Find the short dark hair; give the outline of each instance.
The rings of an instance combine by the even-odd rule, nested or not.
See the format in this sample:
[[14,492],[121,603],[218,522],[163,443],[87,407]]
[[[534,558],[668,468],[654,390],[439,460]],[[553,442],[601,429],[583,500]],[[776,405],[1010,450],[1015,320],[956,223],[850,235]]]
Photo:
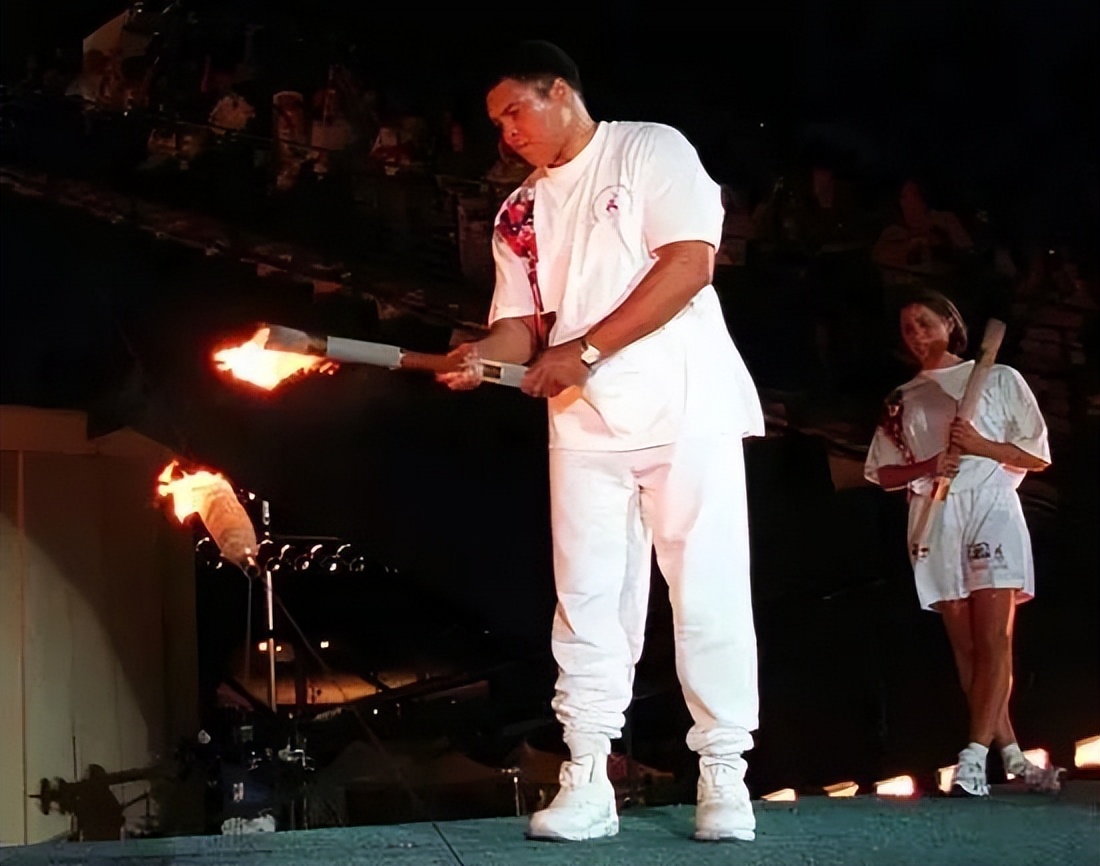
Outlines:
[[487,92],[505,79],[538,83],[548,86],[559,77],[579,93],[583,93],[578,66],[568,54],[555,44],[545,40],[523,40],[512,45],[500,56],[489,71],[485,86]]
[[961,354],[966,348],[968,340],[968,332],[964,319],[955,304],[943,293],[923,285],[914,289],[902,298],[899,310],[912,305],[918,304],[926,307],[939,316],[950,321],[953,325],[948,340],[947,350],[953,354]]

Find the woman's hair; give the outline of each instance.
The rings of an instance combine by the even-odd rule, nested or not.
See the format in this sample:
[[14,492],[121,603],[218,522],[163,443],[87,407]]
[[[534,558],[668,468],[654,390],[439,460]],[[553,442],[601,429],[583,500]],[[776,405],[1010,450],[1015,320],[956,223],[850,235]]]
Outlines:
[[899,311],[909,306],[916,305],[923,305],[942,318],[948,320],[951,324],[947,350],[953,354],[959,355],[966,349],[968,336],[965,321],[954,303],[945,294],[930,288],[922,287],[916,289],[904,297],[899,307]]

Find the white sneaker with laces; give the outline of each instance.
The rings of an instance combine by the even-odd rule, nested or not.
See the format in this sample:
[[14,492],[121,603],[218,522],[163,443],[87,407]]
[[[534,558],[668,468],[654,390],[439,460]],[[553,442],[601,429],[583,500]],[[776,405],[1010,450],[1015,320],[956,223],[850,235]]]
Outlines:
[[755,839],[755,818],[749,793],[744,781],[747,762],[739,755],[718,757],[700,757],[700,773],[697,789],[697,800],[694,839],[702,841],[751,841]]
[[1022,755],[1016,761],[1005,764],[1005,771],[1024,781],[1029,790],[1038,793],[1058,793],[1061,789],[1065,769],[1057,766],[1043,767],[1035,764]]
[[532,839],[563,841],[577,841],[614,836],[620,831],[614,789],[607,775],[607,754],[583,755],[562,764],[559,774],[560,790],[548,807],[531,815],[526,835]]
[[963,793],[970,796],[977,797],[989,796],[990,790],[987,778],[985,757],[979,755],[967,747],[960,751],[951,787],[952,793]]

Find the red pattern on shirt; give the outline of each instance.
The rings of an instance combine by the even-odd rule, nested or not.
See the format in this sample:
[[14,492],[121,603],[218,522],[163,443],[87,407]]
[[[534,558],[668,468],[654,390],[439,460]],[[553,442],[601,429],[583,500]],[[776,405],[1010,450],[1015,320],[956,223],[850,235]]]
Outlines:
[[537,273],[538,255],[534,224],[534,187],[525,185],[516,190],[502,209],[494,230],[524,262],[535,308],[535,324],[536,338],[541,349],[547,345],[543,315],[544,311]]

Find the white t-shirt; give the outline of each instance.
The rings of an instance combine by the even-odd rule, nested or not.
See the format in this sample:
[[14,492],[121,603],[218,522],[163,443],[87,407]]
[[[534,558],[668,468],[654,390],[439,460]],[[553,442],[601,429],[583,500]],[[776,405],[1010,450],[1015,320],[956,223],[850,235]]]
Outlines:
[[[900,415],[893,425],[916,463],[940,453],[947,446],[949,431],[975,362],[967,361],[945,369],[924,371],[899,388],[891,402]],[[971,423],[980,434],[993,441],[1009,443],[1049,463],[1050,457],[1047,426],[1032,391],[1020,373],[1008,366],[996,364],[989,371]],[[949,487],[952,493],[975,488],[989,481],[1018,487],[1027,472],[975,454],[961,457],[959,472]],[[883,466],[905,464],[908,460],[902,448],[891,434],[881,424],[875,431],[865,463],[865,478],[879,484],[878,469]],[[933,490],[934,479],[923,477],[907,485],[916,494],[929,495]]]
[[[544,311],[557,314],[547,342],[552,346],[578,338],[620,304],[655,263],[654,249],[676,241],[702,240],[717,248],[721,239],[723,212],[719,185],[707,175],[694,148],[676,128],[654,123],[602,122],[584,150],[562,167],[536,170],[501,207],[497,220],[517,198],[534,193],[534,233],[537,245],[537,279]],[[685,435],[764,435],[763,416],[756,388],[727,330],[716,292],[708,285],[668,324],[598,363],[584,388],[572,387],[549,401],[550,446],[578,450],[630,450],[668,444]],[[496,283],[489,320],[532,315],[536,310],[526,262],[496,230],[493,237]]]

